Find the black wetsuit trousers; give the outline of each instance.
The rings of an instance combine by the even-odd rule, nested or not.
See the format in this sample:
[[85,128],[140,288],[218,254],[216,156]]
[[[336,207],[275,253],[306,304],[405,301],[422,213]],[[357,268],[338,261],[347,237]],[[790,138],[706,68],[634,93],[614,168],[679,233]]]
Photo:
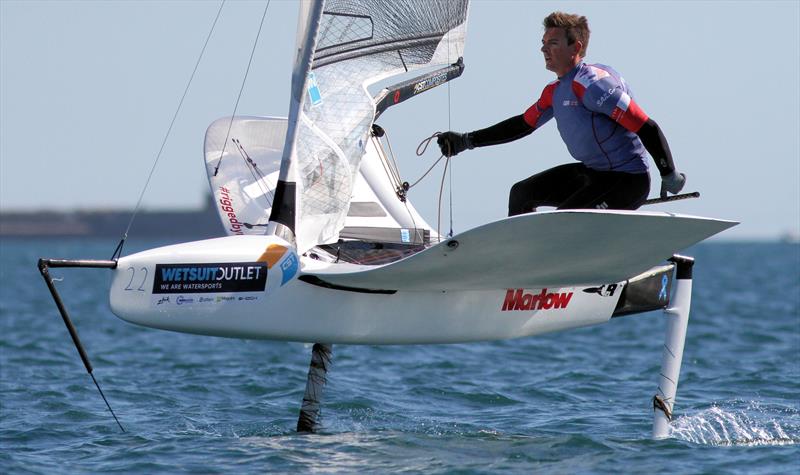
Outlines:
[[535,211],[538,206],[553,206],[559,209],[611,209],[634,210],[641,206],[647,198],[650,188],[650,179],[648,173],[635,174],[615,171],[599,171],[591,169],[580,163],[572,163],[555,167],[534,175],[512,186],[509,197],[509,216]]

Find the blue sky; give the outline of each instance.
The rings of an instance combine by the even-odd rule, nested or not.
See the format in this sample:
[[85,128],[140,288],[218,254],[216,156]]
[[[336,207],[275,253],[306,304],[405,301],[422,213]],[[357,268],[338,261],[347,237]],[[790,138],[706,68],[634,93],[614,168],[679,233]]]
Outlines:
[[[679,170],[689,175],[687,190],[701,191],[702,198],[650,208],[743,221],[724,235],[733,238],[767,238],[800,230],[800,1],[533,2],[475,0],[471,7],[463,77],[387,112],[378,122],[388,130],[404,180],[417,179],[438,155],[431,151],[421,159],[413,154],[418,142],[436,130],[476,130],[524,111],[555,76],[544,68],[540,51],[541,19],[555,9],[587,15],[593,31],[586,60],[611,65],[625,76],[643,109],[663,127]],[[132,208],[140,193],[219,5],[216,1],[191,2],[1,1],[0,6],[0,208],[4,210]],[[228,1],[143,202],[148,209],[201,207],[208,186],[201,156],[205,128],[215,119],[232,113],[265,1]],[[456,233],[505,215],[508,190],[513,183],[539,171],[571,160],[552,122],[529,137],[507,145],[472,150],[454,158],[453,193],[454,224]],[[272,0],[238,113],[256,115],[286,115],[297,5],[291,1]],[[434,174],[412,191],[411,199],[429,222],[436,222],[439,176]],[[660,182],[654,170],[652,196]]]

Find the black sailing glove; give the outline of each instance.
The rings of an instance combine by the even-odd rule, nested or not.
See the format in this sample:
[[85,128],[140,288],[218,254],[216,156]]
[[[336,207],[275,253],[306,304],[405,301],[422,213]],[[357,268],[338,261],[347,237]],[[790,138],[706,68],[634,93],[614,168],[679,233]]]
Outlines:
[[440,133],[437,139],[437,144],[439,145],[442,155],[449,157],[452,157],[465,150],[473,148],[470,138],[470,134],[466,133],[463,134],[451,131]]

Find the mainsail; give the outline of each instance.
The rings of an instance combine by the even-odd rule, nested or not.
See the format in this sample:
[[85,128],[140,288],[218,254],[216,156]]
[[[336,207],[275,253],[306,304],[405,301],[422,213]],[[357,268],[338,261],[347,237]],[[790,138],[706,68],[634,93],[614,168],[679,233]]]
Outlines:
[[[368,135],[376,113],[376,100],[367,88],[372,84],[420,68],[446,67],[461,59],[465,39],[468,0],[322,0],[302,3],[298,29],[297,57],[293,77],[289,122],[279,178],[271,214],[272,232],[280,232],[279,224],[293,231],[298,253],[302,253],[317,245],[336,241],[347,214],[360,161],[368,141]],[[450,76],[446,75],[440,80],[433,80],[423,85],[423,90],[446,81]]]

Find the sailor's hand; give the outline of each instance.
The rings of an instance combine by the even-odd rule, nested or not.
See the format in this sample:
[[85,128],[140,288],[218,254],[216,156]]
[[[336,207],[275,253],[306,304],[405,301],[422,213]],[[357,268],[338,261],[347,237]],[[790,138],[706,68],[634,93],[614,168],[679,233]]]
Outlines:
[[437,144],[439,145],[442,155],[449,157],[454,156],[463,151],[469,148],[472,148],[470,143],[469,134],[465,133],[464,134],[450,131],[439,134],[437,140]]
[[666,198],[668,192],[674,194],[672,195],[679,193],[684,187],[686,180],[686,175],[678,172],[674,171],[668,175],[662,176],[661,189],[660,194],[661,198]]

